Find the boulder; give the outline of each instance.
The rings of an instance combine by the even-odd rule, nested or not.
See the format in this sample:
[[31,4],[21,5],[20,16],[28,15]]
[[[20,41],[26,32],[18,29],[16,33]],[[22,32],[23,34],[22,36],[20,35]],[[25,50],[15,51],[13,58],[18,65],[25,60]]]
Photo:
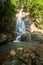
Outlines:
[[16,36],[15,37],[15,32],[14,34],[12,33],[7,33],[9,32],[0,34],[0,46],[3,44],[5,44],[9,42],[14,40]]
[[31,32],[24,34],[21,36],[21,41],[37,41],[41,43],[43,43],[43,34],[39,32],[34,32],[30,33]]
[[11,60],[14,60],[16,57],[16,51],[13,49],[12,49],[9,54]]
[[28,14],[27,16],[23,17],[24,22],[25,24],[25,28],[28,33],[30,31],[30,27],[32,23],[31,19],[30,18]]
[[31,35],[31,40],[36,41],[38,41],[42,43],[43,41],[43,34],[39,32],[32,32]]
[[1,35],[1,40],[3,40],[3,41],[7,39],[7,35],[3,33]]
[[21,37],[21,41],[30,41],[31,39],[31,33],[25,33],[27,34],[23,34]]
[[1,34],[0,35],[0,45],[5,44],[7,41],[7,35],[3,33]]

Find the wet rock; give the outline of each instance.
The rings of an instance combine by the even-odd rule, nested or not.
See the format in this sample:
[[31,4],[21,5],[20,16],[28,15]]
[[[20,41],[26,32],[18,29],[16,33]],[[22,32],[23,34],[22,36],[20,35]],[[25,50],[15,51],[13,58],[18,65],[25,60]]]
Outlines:
[[43,43],[43,34],[39,32],[34,32],[32,33],[31,34],[31,39],[35,41],[40,41],[38,42]]
[[21,41],[37,41],[41,43],[43,43],[43,34],[39,32],[33,32],[31,33],[27,33],[22,35],[21,37]]
[[21,36],[21,41],[30,41],[31,39],[31,33],[26,34],[28,33],[24,34]]
[[31,19],[30,18],[28,14],[27,16],[23,17],[23,19],[25,23],[25,27],[27,32],[31,31],[30,30],[30,27],[32,23]]

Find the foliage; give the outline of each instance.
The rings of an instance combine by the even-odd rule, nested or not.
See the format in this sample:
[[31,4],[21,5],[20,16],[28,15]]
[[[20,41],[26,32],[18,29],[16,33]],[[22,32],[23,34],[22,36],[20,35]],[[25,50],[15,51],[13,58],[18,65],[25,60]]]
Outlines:
[[[1,2],[0,0],[0,29],[2,33],[8,25],[9,26],[15,13],[15,7],[11,2],[10,0],[6,0],[6,3],[5,1]],[[5,28],[5,26],[6,26],[6,27]]]
[[40,23],[43,23],[43,19],[42,21],[43,17],[42,19],[43,15],[43,0],[11,0],[12,4],[15,5],[16,9],[19,9],[24,8],[24,11],[30,12],[30,15],[36,19],[40,18],[39,19]]
[[29,12],[32,17],[36,20],[37,18],[39,20],[40,24],[43,24],[43,0],[7,0],[5,1],[0,1],[0,29],[1,31],[5,29],[5,25],[7,28],[7,25],[9,29],[11,27],[9,27],[12,21],[13,16],[15,16],[16,12],[17,11],[22,8],[25,9],[23,10]]
[[41,0],[35,0],[34,2],[33,0],[32,6],[30,10],[31,14],[34,18],[39,20],[40,24],[43,24],[43,3],[42,5],[43,1]]

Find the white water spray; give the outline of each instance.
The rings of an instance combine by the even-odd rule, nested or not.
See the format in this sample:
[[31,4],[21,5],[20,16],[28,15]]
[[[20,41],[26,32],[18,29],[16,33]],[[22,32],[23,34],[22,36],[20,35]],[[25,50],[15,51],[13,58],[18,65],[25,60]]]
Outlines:
[[18,15],[18,16],[16,24],[16,35],[17,33],[16,41],[20,41],[18,40],[20,39],[22,34],[25,34],[25,24],[23,20],[22,19],[22,13],[23,9],[21,9]]

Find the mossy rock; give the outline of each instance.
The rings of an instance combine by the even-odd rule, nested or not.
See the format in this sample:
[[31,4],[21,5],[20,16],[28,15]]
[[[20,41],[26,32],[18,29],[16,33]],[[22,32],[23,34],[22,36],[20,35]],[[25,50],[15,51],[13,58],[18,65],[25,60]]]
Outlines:
[[2,33],[0,38],[3,42],[4,41],[7,39],[7,35],[3,33]]
[[27,33],[22,35],[21,37],[21,41],[37,41],[41,43],[43,43],[43,34],[39,32],[33,32],[31,33]]
[[43,34],[39,32],[34,32],[32,33],[31,34],[31,40],[42,42],[43,42]]
[[6,33],[8,41],[11,41],[15,39],[15,32],[14,34],[12,33]]
[[7,41],[7,35],[3,33],[1,34],[0,35],[0,45],[2,45],[6,43]]
[[31,39],[31,33],[25,33],[27,34],[23,34],[21,37],[21,41],[30,41]]

